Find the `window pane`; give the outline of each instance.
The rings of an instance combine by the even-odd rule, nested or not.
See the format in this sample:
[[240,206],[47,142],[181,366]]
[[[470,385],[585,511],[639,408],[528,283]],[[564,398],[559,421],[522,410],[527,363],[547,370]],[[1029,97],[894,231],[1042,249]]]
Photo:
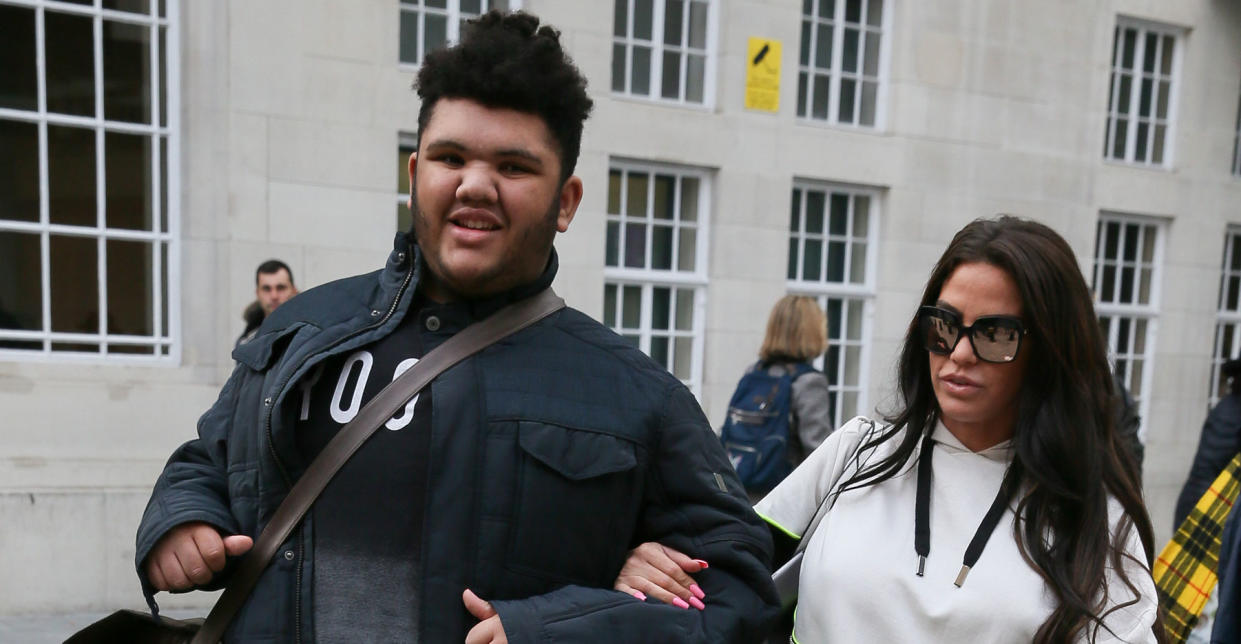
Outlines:
[[869,204],[870,198],[865,195],[856,195],[854,199],[853,237],[863,238],[867,237],[869,233]]
[[[828,335],[829,339],[834,341],[841,339],[841,329],[842,309],[845,301],[837,298],[828,298],[826,310],[828,329]],[[829,371],[830,377],[835,377],[835,370]]]
[[652,269],[667,270],[672,268],[672,259],[673,229],[669,226],[654,226],[652,232]]
[[27,110],[37,110],[37,97],[35,19],[35,10],[4,5],[0,5],[0,69],[5,70],[0,75],[0,107]]
[[842,69],[846,72],[856,72],[858,69],[858,58],[859,32],[855,29],[844,29],[844,40],[842,50]]
[[626,54],[627,48],[622,44],[617,43],[613,45],[612,71],[612,90],[618,92],[625,92],[626,68]]
[[679,46],[682,44],[682,25],[684,8],[683,0],[666,0],[665,11],[664,37],[663,42],[668,45]]
[[146,14],[150,14],[150,5],[149,0],[102,0],[102,8],[126,12]]
[[842,123],[853,123],[854,119],[855,81],[851,79],[842,79],[840,83],[840,96],[838,121]]
[[113,239],[107,241],[107,333],[126,335],[150,335],[154,333],[153,320],[152,248],[151,243]]
[[397,231],[409,231],[412,227],[412,215],[409,210],[408,206],[404,203],[397,203],[396,228]]
[[667,287],[654,287],[652,290],[652,310],[651,325],[653,329],[662,330],[669,330],[671,327],[671,289]]
[[621,37],[627,36],[628,32],[628,0],[615,0],[614,5],[614,36]]
[[144,26],[104,20],[103,25],[103,42],[104,114],[106,119],[111,120],[147,123],[152,122],[152,109],[150,79],[150,30]]
[[650,357],[656,362],[665,368],[669,368],[668,359],[668,352],[669,337],[653,336],[650,341]]
[[814,234],[823,234],[824,226],[825,192],[817,191],[807,191],[806,224],[806,232]]
[[823,24],[817,25],[817,33],[815,49],[815,67],[826,70],[830,68],[833,33],[831,25]]
[[806,117],[807,106],[806,103],[808,95],[807,83],[809,82],[809,75],[804,72],[799,72],[798,78],[797,117]]
[[846,22],[855,23],[861,23],[861,0],[846,0],[845,17]]
[[0,219],[33,222],[39,221],[39,173],[38,130],[36,124],[0,119],[0,165]]
[[605,285],[604,302],[604,311],[603,324],[608,327],[613,328],[616,326],[616,305],[617,289],[616,285],[610,284]]
[[879,26],[882,24],[883,8],[883,0],[869,0],[867,11],[867,24],[874,26]]
[[1153,72],[1157,69],[1155,65],[1159,36],[1153,33],[1146,33],[1143,56],[1143,63],[1142,70],[1146,72]]
[[787,275],[787,279],[793,280],[798,278],[797,273],[797,266],[799,265],[798,250],[798,240],[790,237],[789,242]]
[[624,286],[623,291],[622,314],[622,324],[623,328],[632,329],[636,329],[640,327],[641,309],[641,287],[637,286]]
[[151,139],[147,136],[108,132],[105,136],[106,225],[110,228],[151,230],[152,225],[151,210]]
[[674,358],[672,371],[674,376],[682,380],[689,380],[692,376],[692,347],[693,343],[692,338],[675,338]]
[[878,33],[865,33],[865,52],[863,62],[863,68],[864,74],[870,77],[876,77],[878,73],[879,50],[880,46],[881,38]]
[[858,124],[870,126],[874,125],[875,119],[875,108],[877,87],[877,83],[871,82],[862,82],[862,88],[861,103]]
[[620,202],[622,175],[621,171],[617,170],[609,170],[608,198],[607,212],[610,214],[620,214]]
[[694,291],[689,289],[677,289],[676,330],[689,331],[693,329],[694,297]]
[[610,266],[619,266],[619,246],[620,228],[618,222],[608,222],[607,226],[606,241],[606,252],[605,265]]
[[94,130],[58,126],[48,124],[48,148],[49,214],[51,223],[86,226],[95,226],[97,221],[96,202],[96,134]]
[[1149,132],[1149,125],[1147,122],[1139,121],[1137,127],[1134,156],[1134,161],[1148,161],[1147,150],[1147,143]]
[[663,59],[661,85],[661,97],[676,100],[680,98],[680,57],[676,51],[665,51],[663,55]]
[[691,1],[690,8],[689,41],[689,47],[701,50],[706,48],[707,23],[708,7],[707,2],[696,1]]
[[819,17],[830,19],[834,17],[835,11],[835,0],[819,0],[818,7],[819,5]]
[[654,219],[669,220],[673,219],[675,204],[675,185],[676,179],[673,175],[655,175],[654,190],[653,215]]
[[861,300],[850,300],[848,310],[848,320],[846,332],[847,339],[861,341],[862,318],[863,304]]
[[416,64],[419,60],[418,23],[418,13],[411,11],[401,11],[399,21],[399,60],[403,63]]
[[1116,120],[1112,157],[1118,159],[1125,159],[1125,148],[1128,130],[1128,123],[1126,119],[1121,118]]
[[857,284],[863,284],[866,280],[866,271],[865,267],[866,253],[866,243],[853,243],[851,251],[851,263],[849,277],[849,282]]
[[1173,36],[1165,35],[1162,43],[1160,71],[1162,75],[1167,76],[1171,75],[1172,71],[1172,62],[1174,51],[1175,40]]
[[167,175],[169,160],[168,152],[167,137],[160,136],[159,140],[161,158],[160,171],[160,185],[161,203],[160,214],[161,219],[160,232],[167,232],[170,230],[168,223],[169,210],[168,206],[169,198],[168,192],[169,192]]
[[95,112],[95,95],[93,49],[93,31],[91,18],[46,11],[45,16],[45,37],[47,88],[47,108],[49,112],[93,116]]
[[861,361],[861,346],[852,345],[845,348],[845,365],[842,384],[849,386],[857,386],[859,383],[859,369]]
[[53,331],[84,333],[95,333],[99,332],[98,255],[96,238],[52,235],[50,239],[51,301],[51,323]]
[[803,279],[810,281],[819,281],[822,273],[821,269],[822,259],[822,242],[819,240],[806,240],[805,245],[805,254],[803,264]]
[[642,268],[646,267],[645,246],[646,241],[645,236],[646,227],[642,224],[628,224],[625,228],[625,267],[633,267]]
[[792,192],[791,203],[790,232],[798,232],[800,229],[800,208],[802,191],[795,187]]
[[1152,145],[1152,151],[1150,161],[1157,164],[1163,162],[1164,150],[1164,144],[1166,129],[1165,125],[1156,125],[1154,129],[1154,135]]
[[1144,117],[1149,117],[1151,113],[1153,86],[1153,81],[1148,78],[1141,80],[1139,103],[1139,116]]
[[634,29],[633,36],[638,39],[647,40],[652,40],[653,11],[652,0],[634,0]]
[[430,14],[424,15],[424,30],[425,46],[424,53],[433,51],[442,47],[447,44],[447,17],[442,15]]
[[167,111],[167,97],[168,91],[167,68],[167,28],[160,27],[158,31],[159,43],[158,41],[160,55],[158,60],[159,70],[159,93],[158,97],[159,117],[159,124],[166,125],[169,123]]
[[812,118],[823,120],[827,119],[828,115],[828,101],[827,97],[829,88],[829,75],[818,74],[814,76],[813,80],[814,84],[813,91],[812,114]]
[[803,66],[808,66],[810,61],[811,35],[812,24],[810,20],[803,20],[801,27],[800,47],[799,64]]
[[687,66],[686,73],[686,93],[685,100],[694,103],[704,103],[705,57],[700,55],[689,55],[686,62]]
[[1156,115],[1158,118],[1163,119],[1167,117],[1170,86],[1170,81],[1161,81],[1159,85],[1158,97]]
[[700,185],[699,179],[695,177],[681,177],[681,199],[680,220],[683,222],[696,222],[698,219],[698,200]]
[[828,247],[827,276],[827,281],[840,283],[844,281],[844,272],[845,252],[846,244],[843,242],[829,242]]
[[460,0],[460,11],[464,13],[468,13],[476,16],[482,12],[481,0]]
[[645,173],[632,172],[628,174],[627,193],[627,201],[626,214],[631,217],[645,218],[647,214],[647,187],[649,179],[649,175]]
[[630,93],[642,95],[650,95],[651,49],[644,47],[634,47],[632,50],[632,72]]
[[1124,32],[1121,62],[1121,69],[1132,70],[1134,67],[1134,61],[1137,33],[1136,29],[1125,29]]
[[693,272],[697,270],[696,259],[696,230],[692,228],[684,228],[680,230],[678,248],[678,270]]
[[[8,277],[0,281],[0,329],[42,330],[42,326],[41,259],[40,235],[4,231],[0,231],[0,274]],[[18,346],[10,341],[0,340],[0,348],[40,348],[40,344]]]
[[847,225],[849,198],[848,194],[840,193],[832,193],[830,199],[830,234],[842,236],[847,234]]

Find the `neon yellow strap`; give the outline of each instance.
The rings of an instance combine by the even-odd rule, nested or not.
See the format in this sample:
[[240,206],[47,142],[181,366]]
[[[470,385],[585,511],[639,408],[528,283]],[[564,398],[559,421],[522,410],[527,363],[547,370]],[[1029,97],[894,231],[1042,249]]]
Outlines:
[[788,529],[773,519],[756,510],[756,514],[765,521],[772,525],[774,527],[788,536],[796,540],[800,540],[801,536]]

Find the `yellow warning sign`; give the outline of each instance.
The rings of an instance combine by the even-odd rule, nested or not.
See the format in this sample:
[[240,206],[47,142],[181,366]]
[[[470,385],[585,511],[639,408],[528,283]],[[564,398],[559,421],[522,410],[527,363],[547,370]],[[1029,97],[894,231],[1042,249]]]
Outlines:
[[745,108],[773,112],[778,112],[782,45],[779,40],[751,37],[748,42],[746,81]]

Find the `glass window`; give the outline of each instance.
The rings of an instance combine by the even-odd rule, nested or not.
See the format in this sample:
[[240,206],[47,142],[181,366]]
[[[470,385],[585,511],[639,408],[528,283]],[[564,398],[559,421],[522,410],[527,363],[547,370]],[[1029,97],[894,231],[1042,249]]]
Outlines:
[[1241,176],[1241,101],[1239,101],[1238,108],[1236,128],[1236,133],[1234,139],[1234,155],[1232,167],[1232,172],[1234,175]]
[[419,65],[427,52],[457,41],[465,22],[492,9],[507,11],[521,8],[521,0],[399,0],[399,62],[404,64]]
[[417,134],[401,132],[398,135],[397,182],[396,201],[397,207],[396,228],[399,233],[410,230],[412,223],[412,216],[408,204],[411,197],[411,188],[409,179],[408,166],[410,156],[417,151]]
[[174,359],[178,288],[171,270],[180,247],[172,230],[177,220],[169,177],[176,178],[177,129],[168,116],[175,113],[177,69],[166,64],[168,52],[176,48],[177,7],[143,0],[105,0],[101,6],[0,5],[0,89],[0,197],[0,274],[14,278],[0,280],[0,356],[9,357],[74,353],[80,357],[126,357]]
[[800,118],[865,127],[875,127],[882,83],[880,76],[885,2],[881,0],[803,0],[798,72],[798,94],[797,113]]
[[1151,166],[1170,166],[1171,103],[1175,92],[1175,59],[1177,52],[1178,33],[1171,28],[1121,19],[1115,29],[1104,153],[1106,159]]
[[793,293],[816,297],[827,315],[829,346],[827,352],[814,364],[826,373],[829,384],[830,413],[835,427],[856,415],[868,413],[866,375],[869,356],[869,309],[875,298],[875,281],[871,269],[877,258],[877,224],[878,192],[874,190],[798,181],[793,187],[790,208],[788,290]]
[[612,74],[612,90],[621,94],[688,104],[709,104],[709,67],[713,64],[711,12],[716,10],[717,0],[614,0],[614,14]]
[[706,276],[706,247],[702,236],[707,220],[708,175],[701,171],[682,167],[613,162],[609,172],[605,258],[604,323],[664,366],[697,393],[701,384]]
[[[1147,416],[1150,380],[1153,369],[1154,332],[1158,317],[1158,292],[1161,274],[1162,254],[1162,228],[1160,223],[1150,218],[1105,214],[1098,221],[1092,284],[1100,326],[1107,343],[1114,372],[1138,403],[1143,419]],[[1145,438],[1145,422],[1139,433]]]
[[1210,403],[1212,406],[1227,393],[1227,385],[1220,372],[1220,368],[1225,361],[1241,358],[1241,227],[1230,227],[1225,236],[1218,305],[1217,321],[1214,344],[1211,380]]

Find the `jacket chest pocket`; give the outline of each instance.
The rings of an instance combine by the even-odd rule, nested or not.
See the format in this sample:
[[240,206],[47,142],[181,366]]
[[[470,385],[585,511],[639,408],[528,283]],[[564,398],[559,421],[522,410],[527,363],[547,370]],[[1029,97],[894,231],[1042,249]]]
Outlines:
[[518,474],[515,513],[508,560],[511,568],[545,579],[610,587],[628,549],[636,520],[641,491],[639,483],[636,448],[632,442],[606,434],[521,420],[518,424],[518,441],[521,463]]

